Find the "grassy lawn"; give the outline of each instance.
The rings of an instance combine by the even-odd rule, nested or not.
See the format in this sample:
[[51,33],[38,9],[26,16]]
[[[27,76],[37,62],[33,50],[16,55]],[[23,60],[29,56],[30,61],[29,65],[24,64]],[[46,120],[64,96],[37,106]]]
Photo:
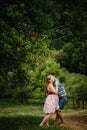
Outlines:
[[[12,103],[12,101],[8,100],[4,99],[6,100],[0,100],[0,130],[49,130],[47,129],[54,130],[71,130],[71,128],[64,126],[57,126],[59,125],[55,126],[54,124],[54,120],[52,118],[50,121],[50,127],[45,127],[47,126],[41,127],[39,127],[39,123],[40,123],[44,115],[43,110],[43,103],[39,103],[41,102],[37,100],[38,101],[31,100],[27,103],[29,104],[19,105]],[[68,113],[68,110],[65,109],[65,112]]]
[[42,110],[43,106],[40,104],[38,104],[35,100],[35,104],[34,102],[33,104],[34,100],[31,104],[31,100],[26,106],[26,104],[22,105],[18,105],[13,103],[10,101],[8,103],[8,100],[6,100],[1,103],[0,104],[0,117],[9,117],[13,116],[11,117],[16,116],[39,116],[37,115],[41,116],[40,115],[42,116],[43,112]]

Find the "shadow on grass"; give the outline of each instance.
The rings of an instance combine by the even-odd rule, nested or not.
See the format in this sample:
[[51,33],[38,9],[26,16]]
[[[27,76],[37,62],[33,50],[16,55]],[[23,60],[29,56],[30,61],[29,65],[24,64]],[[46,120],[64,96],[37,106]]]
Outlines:
[[39,127],[39,123],[40,123],[43,117],[35,116],[17,116],[15,117],[0,117],[0,130],[49,130],[47,129],[52,130],[69,130],[69,128],[65,127],[56,126],[52,125],[53,123],[53,121],[50,122],[51,126],[50,127],[42,126],[44,127]]
[[0,130],[26,130],[30,129],[30,126],[31,128],[34,124],[34,126],[38,125],[41,119],[41,117],[27,116],[17,116],[15,117],[0,117]]

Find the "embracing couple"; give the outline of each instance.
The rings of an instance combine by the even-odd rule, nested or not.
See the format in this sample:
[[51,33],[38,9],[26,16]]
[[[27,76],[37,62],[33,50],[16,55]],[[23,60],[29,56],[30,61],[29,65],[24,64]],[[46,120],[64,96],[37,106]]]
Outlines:
[[66,93],[64,86],[62,83],[62,78],[63,80],[62,76],[59,80],[57,78],[56,80],[54,73],[50,73],[47,77],[46,80],[45,91],[46,89],[47,96],[45,101],[43,110],[44,110],[45,115],[42,121],[41,120],[40,126],[44,126],[43,125],[49,126],[49,120],[56,111],[56,117],[55,122],[56,124],[59,120],[60,118],[61,123],[60,125],[62,126],[64,122],[63,120],[63,116],[62,113],[61,113],[67,100]]

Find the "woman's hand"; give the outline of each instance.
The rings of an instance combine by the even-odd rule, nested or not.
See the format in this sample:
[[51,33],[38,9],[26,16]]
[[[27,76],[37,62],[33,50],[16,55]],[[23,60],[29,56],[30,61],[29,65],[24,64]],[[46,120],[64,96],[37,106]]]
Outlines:
[[50,84],[49,89],[49,91],[57,95],[58,93],[58,86],[54,87],[54,86]]

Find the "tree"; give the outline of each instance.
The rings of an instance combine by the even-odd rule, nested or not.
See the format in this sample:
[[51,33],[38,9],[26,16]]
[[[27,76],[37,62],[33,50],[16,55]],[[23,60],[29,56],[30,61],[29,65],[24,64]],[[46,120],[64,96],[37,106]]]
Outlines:
[[59,52],[59,54],[57,58],[58,62],[63,66],[67,68],[70,72],[74,72],[83,74],[87,75],[87,62],[86,57],[87,53],[86,49],[87,51],[87,43],[85,42],[86,43],[82,42],[77,42],[73,43],[69,43],[64,46],[63,49],[62,48]]
[[72,100],[73,104],[73,108],[83,108],[84,110],[85,106],[85,103],[87,99],[87,85],[86,84],[87,76],[79,74],[71,73],[73,74],[68,74],[67,78],[66,79],[66,91],[69,99]]

